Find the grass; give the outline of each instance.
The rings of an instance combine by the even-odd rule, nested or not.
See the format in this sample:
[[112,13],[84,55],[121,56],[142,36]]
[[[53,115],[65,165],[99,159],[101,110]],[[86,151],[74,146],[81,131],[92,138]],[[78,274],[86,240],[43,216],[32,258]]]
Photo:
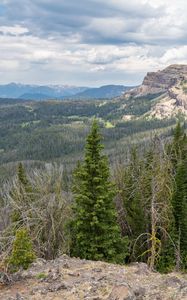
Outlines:
[[36,275],[36,279],[46,279],[48,277],[47,274],[40,272],[42,273],[39,273]]
[[110,129],[110,128],[114,128],[115,127],[110,121],[106,121],[105,126],[105,128]]

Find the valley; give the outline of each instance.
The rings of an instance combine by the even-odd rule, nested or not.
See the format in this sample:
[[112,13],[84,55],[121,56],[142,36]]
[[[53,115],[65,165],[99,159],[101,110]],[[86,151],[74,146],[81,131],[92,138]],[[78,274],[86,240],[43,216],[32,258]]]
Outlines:
[[115,300],[187,300],[187,45],[186,41],[187,15],[187,2],[183,0],[178,1],[160,0],[155,1],[147,0],[118,1],[110,0],[69,1],[51,0],[1,0],[0,5],[0,187],[0,300]]
[[153,135],[170,136],[177,119],[182,121],[186,118],[187,112],[186,76],[187,72],[186,66],[180,65],[175,65],[154,73],[148,73],[141,86],[127,91],[120,96],[112,99],[107,99],[57,100],[36,101],[19,99],[0,99],[0,161],[2,173],[6,168],[6,164],[15,163],[19,161],[35,162],[42,166],[45,162],[56,161],[72,165],[80,158],[84,145],[84,141],[92,122],[93,118],[97,118],[100,124],[106,148],[106,152],[109,156],[111,161],[115,158],[127,152],[131,145],[143,144]]

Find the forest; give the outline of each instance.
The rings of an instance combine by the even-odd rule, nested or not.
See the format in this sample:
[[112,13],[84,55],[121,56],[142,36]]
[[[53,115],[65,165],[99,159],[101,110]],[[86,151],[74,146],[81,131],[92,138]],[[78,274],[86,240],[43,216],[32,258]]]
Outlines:
[[[142,145],[143,148],[149,141],[151,136],[156,132],[158,135],[166,138],[172,134],[172,130],[176,123],[176,119],[165,119],[161,120],[151,119],[146,119],[143,114],[150,108],[152,101],[151,95],[134,100],[132,99],[125,101],[122,99],[105,100],[59,101],[43,101],[39,102],[10,99],[1,99],[0,104],[0,184],[15,173],[18,161],[23,161],[27,169],[34,167],[40,168],[44,168],[46,163],[54,162],[65,165],[68,170],[72,171],[77,161],[82,158],[85,143],[85,139],[90,129],[94,116],[98,119],[105,147],[105,152],[108,156],[111,163],[117,157],[124,156],[130,151],[130,145]],[[131,120],[123,120],[124,114],[132,114],[138,117]]]
[[16,175],[11,177],[2,184],[0,195],[0,250],[1,268],[7,272],[15,272],[21,268],[26,269],[33,262],[36,257],[42,257],[46,259],[53,259],[64,253],[68,255],[87,259],[104,261],[122,264],[128,264],[132,262],[144,262],[148,264],[151,270],[156,270],[165,273],[175,270],[187,271],[187,204],[186,200],[187,186],[187,138],[185,132],[185,125],[179,122],[171,132],[172,136],[169,138],[155,133],[145,145],[137,144],[132,144],[126,155],[117,156],[111,163],[103,144],[103,128],[100,124],[100,120],[94,119],[89,130],[85,132],[86,137],[81,156],[72,172],[68,170],[66,165],[56,162],[46,164],[43,168],[31,168],[27,171],[24,163],[18,162]]

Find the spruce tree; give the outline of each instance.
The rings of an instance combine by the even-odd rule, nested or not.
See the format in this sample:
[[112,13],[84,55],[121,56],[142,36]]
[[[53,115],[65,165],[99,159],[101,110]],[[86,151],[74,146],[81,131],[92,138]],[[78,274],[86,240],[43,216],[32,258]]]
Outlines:
[[22,212],[19,208],[20,204],[25,207],[28,205],[26,204],[34,201],[34,195],[32,187],[28,179],[26,174],[25,169],[22,163],[20,163],[18,164],[17,173],[17,177],[18,179],[16,187],[13,188],[11,192],[11,196],[18,205],[16,205],[16,208],[12,211],[11,218],[12,222],[16,222],[22,225],[24,224],[24,222],[22,218]]
[[28,183],[28,181],[25,171],[23,164],[20,162],[18,165],[18,169],[17,173],[20,184],[21,182],[23,185],[27,185]]
[[182,160],[184,158],[184,154],[186,142],[186,136],[184,132],[184,126],[182,127],[180,123],[181,122],[178,122],[174,130],[173,135],[173,140],[169,147],[168,151],[170,155],[172,164],[173,164],[173,172],[176,176],[176,171],[178,162]]
[[175,233],[176,237],[177,253],[178,260],[177,265],[177,269],[181,268],[187,268],[187,259],[186,261],[187,255],[187,158],[183,160],[178,164],[178,166],[175,181],[176,185],[175,186],[175,191],[173,197],[173,209],[175,221]]
[[95,119],[92,126],[91,131],[86,140],[85,152],[85,156],[83,164],[79,164],[76,169],[74,175],[74,180],[73,191],[75,200],[74,211],[74,219],[73,223],[74,235],[74,240],[72,246],[72,254],[79,257],[94,260],[101,260],[120,263],[123,262],[127,253],[127,240],[121,238],[120,230],[117,221],[117,215],[114,203],[115,189],[114,185],[110,182],[110,175],[108,162],[106,157],[102,153],[103,147],[101,143],[101,136],[99,132],[98,124]]
[[173,197],[172,202],[174,219],[174,223],[173,234],[176,246],[176,268],[178,269],[183,268],[187,268],[187,260],[186,262],[187,254],[187,139],[183,127],[178,123],[174,131],[174,135],[173,140],[171,144],[171,158],[173,165],[173,171],[175,182]]
[[20,162],[18,165],[18,167],[17,174],[20,185],[24,188],[27,193],[32,193],[32,188],[26,174],[25,169],[22,163]]
[[[138,155],[137,151],[134,147],[131,152],[130,161],[129,166],[125,166],[124,177],[124,183],[122,197],[123,195],[124,208],[126,212],[127,217],[127,221],[131,229],[131,234],[133,239],[134,239],[140,234],[146,230],[145,228],[147,221],[146,223],[146,218],[144,213],[143,208],[144,203],[143,202],[141,190],[140,190],[142,186],[141,178],[142,168],[142,164],[141,160]],[[144,192],[145,194],[145,190],[144,188]]]
[[11,255],[8,261],[10,269],[13,271],[17,271],[20,268],[27,269],[32,262],[33,262],[35,258],[35,254],[34,254],[32,242],[28,232],[26,229],[23,228],[16,231],[16,234]]

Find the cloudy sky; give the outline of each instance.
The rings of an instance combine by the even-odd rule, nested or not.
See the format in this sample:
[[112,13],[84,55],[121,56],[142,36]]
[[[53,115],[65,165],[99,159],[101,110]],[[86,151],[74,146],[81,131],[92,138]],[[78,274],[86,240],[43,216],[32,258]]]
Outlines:
[[157,70],[174,63],[187,63],[187,0],[182,0],[0,0],[0,83],[14,82],[44,84],[63,84],[97,86],[111,83],[129,85],[139,84],[147,71]]

